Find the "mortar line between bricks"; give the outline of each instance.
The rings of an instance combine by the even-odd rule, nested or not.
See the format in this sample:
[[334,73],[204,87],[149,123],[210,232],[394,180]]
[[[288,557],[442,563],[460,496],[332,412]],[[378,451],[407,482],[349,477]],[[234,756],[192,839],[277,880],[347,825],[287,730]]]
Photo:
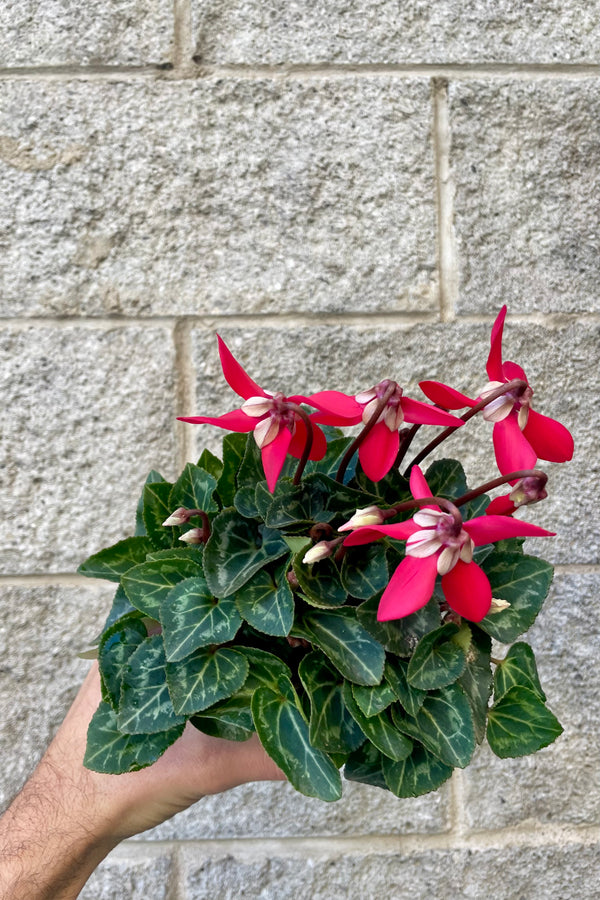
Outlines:
[[[178,415],[193,415],[197,405],[196,400],[196,382],[191,343],[191,327],[189,321],[184,319],[176,323],[174,330],[175,358],[175,368],[177,375],[177,389],[176,406]],[[195,458],[195,430],[186,423],[177,421],[177,443],[179,450],[180,469],[183,469],[187,462],[193,462]]]
[[450,781],[450,816],[451,826],[450,833],[456,839],[462,839],[466,834],[465,817],[464,784],[461,771],[455,768]]
[[525,827],[520,826],[503,828],[495,831],[470,832],[461,837],[449,832],[435,834],[417,833],[406,835],[362,835],[310,837],[251,837],[195,840],[191,839],[161,841],[128,840],[118,848],[118,855],[122,857],[157,854],[175,846],[182,851],[194,850],[205,856],[216,857],[227,855],[248,859],[261,859],[278,854],[291,858],[305,858],[309,856],[324,859],[351,854],[358,856],[373,855],[394,855],[400,853],[414,855],[433,850],[461,850],[480,851],[515,848],[562,847],[566,845],[592,846],[600,843],[600,826],[571,826],[534,822]]
[[[171,81],[209,78],[266,79],[338,78],[357,77],[436,77],[460,80],[501,79],[507,80],[574,79],[600,78],[600,65],[589,63],[406,63],[343,63],[325,64],[321,63],[253,64],[205,64],[196,60],[185,62],[183,48],[175,46],[174,53],[182,65],[174,67],[172,63],[162,63],[139,65],[109,64],[83,65],[53,65],[0,67],[0,80],[34,79],[64,81],[76,79],[106,81],[146,78]],[[189,33],[178,34],[177,41],[189,42]],[[173,0],[185,10],[188,0]]]
[[191,0],[173,0],[174,28],[173,61],[174,67],[169,79],[176,80],[180,78],[187,79],[191,76],[196,74],[197,68],[193,61],[193,38]]
[[437,242],[440,318],[443,323],[454,320],[458,294],[458,265],[454,237],[453,222],[454,188],[450,173],[450,147],[451,141],[448,96],[448,83],[446,79],[433,78],[432,83],[433,117],[433,134],[435,169],[437,224]]
[[[61,329],[76,326],[88,329],[127,328],[135,326],[151,328],[164,326],[172,328],[178,322],[186,320],[193,329],[212,330],[218,327],[250,327],[254,325],[264,328],[266,323],[274,327],[282,326],[294,329],[302,325],[351,325],[378,328],[382,326],[409,326],[417,324],[436,324],[439,320],[439,312],[432,309],[431,313],[403,311],[398,312],[338,313],[308,313],[300,315],[296,312],[275,314],[262,313],[234,314],[208,313],[200,315],[160,316],[140,316],[96,317],[70,316],[0,317],[0,328],[10,328],[24,330],[33,327],[40,327]],[[517,313],[509,315],[508,322],[520,324],[537,324],[548,330],[574,323],[585,325],[600,325],[600,313],[588,312],[567,313]],[[466,324],[491,324],[495,312],[488,314],[458,314],[454,321]]]

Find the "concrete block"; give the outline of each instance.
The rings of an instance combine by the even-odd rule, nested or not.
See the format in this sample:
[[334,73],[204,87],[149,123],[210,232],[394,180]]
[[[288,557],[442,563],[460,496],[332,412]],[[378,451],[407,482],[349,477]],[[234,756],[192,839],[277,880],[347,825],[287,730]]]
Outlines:
[[600,712],[597,701],[600,679],[593,650],[600,636],[600,619],[597,608],[600,574],[581,574],[558,575],[542,613],[527,636],[535,651],[542,684],[548,704],[563,726],[564,732],[555,743],[536,754],[518,759],[499,760],[486,748],[463,774],[466,820],[470,828],[477,830],[492,830],[503,827],[525,824],[567,823],[574,825],[600,825],[600,752],[597,738],[600,727]]
[[168,63],[171,59],[173,36],[173,4],[168,0],[113,0],[109,3],[78,3],[73,0],[7,0],[0,6],[0,68],[16,67],[126,64],[131,65]]
[[456,187],[455,217],[460,273],[458,312],[485,314],[507,302],[514,313],[583,313],[600,310],[598,289],[600,246],[596,225],[599,182],[598,122],[600,117],[600,92],[596,80],[570,80],[453,82],[450,87],[450,118],[452,134],[451,168]]
[[0,504],[5,513],[0,524],[1,541],[0,564],[6,574],[74,571],[87,556],[133,533],[137,500],[149,469],[156,468],[168,479],[176,475],[173,345],[169,328],[162,327],[89,328],[66,325],[59,327],[6,328],[0,335],[0,381],[4,407],[1,441]]
[[114,589],[109,584],[97,582],[96,585],[45,585],[29,586],[4,584],[0,598],[0,656],[2,663],[0,674],[0,708],[1,718],[0,747],[3,775],[0,785],[0,809],[4,808],[21,787],[39,760],[62,720],[90,666],[90,662],[77,658],[77,653],[88,649],[99,631],[108,612]]
[[504,846],[492,849],[419,849],[405,850],[400,843],[396,849],[390,847],[383,853],[376,847],[362,851],[324,848],[286,852],[282,846],[267,843],[260,849],[207,852],[206,845],[188,845],[182,853],[186,900],[204,900],[217,896],[222,900],[234,900],[241,895],[262,900],[342,900],[384,897],[396,900],[423,900],[430,897],[448,900],[464,897],[478,900],[485,896],[493,896],[495,900],[511,900],[534,897],[538,900],[553,900],[558,896],[567,900],[596,900],[599,896],[600,857],[597,845],[545,845],[540,840],[541,846]]
[[[396,378],[410,397],[425,400],[417,384],[424,379],[442,380],[473,397],[488,383],[485,369],[493,317],[488,322],[475,324],[459,320],[441,325],[432,324],[348,326],[323,324],[305,327],[276,325],[219,328],[223,337],[257,383],[271,391],[307,393],[325,389],[341,390],[352,394],[369,387],[386,377]],[[600,335],[595,322],[573,322],[554,328],[508,320],[505,329],[504,356],[522,364],[535,391],[533,408],[564,423],[574,434],[576,451],[573,461],[562,465],[545,463],[542,468],[550,474],[548,500],[525,509],[519,516],[556,532],[558,537],[527,540],[528,550],[555,563],[596,563],[600,560],[599,517],[596,498],[599,473],[596,450],[596,424],[589,412],[590,397],[599,391],[597,360]],[[227,387],[222,376],[214,336],[201,328],[194,332],[197,385],[196,408],[182,413],[216,415],[238,407],[238,397]],[[498,476],[491,439],[492,425],[476,418],[441,445],[429,458],[455,457],[462,461],[472,487]],[[218,453],[224,432],[212,426],[187,426],[195,429],[198,454],[205,444]],[[439,431],[424,427],[413,444],[415,453]]]
[[95,871],[79,895],[79,900],[136,900],[170,900],[176,896],[176,874],[170,848],[165,848],[153,854],[134,844],[125,843],[106,858]]
[[0,278],[3,285],[0,314],[10,316],[97,315],[186,315],[251,313],[435,311],[437,307],[435,198],[429,79],[366,78],[286,80],[204,79],[198,82],[5,82],[0,100]]
[[243,785],[219,796],[205,798],[192,808],[144,835],[147,839],[166,840],[185,840],[247,838],[326,837],[330,835],[418,834],[443,832],[449,828],[450,802],[448,785],[435,793],[420,798],[400,800],[388,792],[374,787],[352,783],[343,779],[343,799],[334,803],[327,803],[300,795],[288,784],[261,784]]
[[431,3],[426,0],[410,0],[400,3],[389,0],[332,0],[328,3],[303,0],[283,4],[265,4],[257,0],[193,0],[198,61],[205,63],[275,64],[296,63],[426,63],[513,62],[522,63],[597,62],[600,8],[596,0],[582,7],[553,0],[536,0],[523,4],[515,0],[499,0],[493,4],[478,0],[463,3],[447,0]]

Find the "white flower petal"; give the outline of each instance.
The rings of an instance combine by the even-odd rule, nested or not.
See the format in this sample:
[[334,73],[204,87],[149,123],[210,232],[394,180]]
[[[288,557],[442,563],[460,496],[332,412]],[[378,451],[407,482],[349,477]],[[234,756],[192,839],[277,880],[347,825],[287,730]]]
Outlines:
[[360,404],[364,404],[368,403],[376,397],[376,392],[373,388],[372,390],[364,391],[356,395],[354,399]]
[[470,563],[473,559],[474,548],[475,546],[473,540],[469,537],[460,550],[460,559],[466,563]]
[[247,415],[251,417],[260,417],[268,413],[273,407],[273,402],[271,399],[263,397],[251,397],[244,402],[241,406],[241,410]]
[[406,554],[415,557],[421,558],[431,556],[439,550],[442,545],[434,530],[429,529],[416,532],[407,539],[406,548]]
[[277,436],[280,430],[280,422],[274,417],[268,416],[258,423],[254,429],[254,438],[259,448],[261,449],[271,443]]
[[505,394],[490,402],[483,410],[483,418],[487,421],[494,422],[498,422],[508,417],[514,406],[514,400],[510,395]]
[[439,555],[437,562],[437,570],[440,575],[445,575],[455,566],[459,558],[460,549],[446,546]]
[[435,509],[424,508],[417,511],[413,517],[413,521],[422,528],[432,528],[438,525],[441,518],[447,516],[448,513]]

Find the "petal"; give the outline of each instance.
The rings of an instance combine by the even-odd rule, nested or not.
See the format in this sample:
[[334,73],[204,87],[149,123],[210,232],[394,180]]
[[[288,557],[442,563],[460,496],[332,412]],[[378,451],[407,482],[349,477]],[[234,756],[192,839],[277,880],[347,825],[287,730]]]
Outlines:
[[[305,424],[303,420],[297,418],[295,432],[291,441],[288,452],[296,458],[300,458],[303,453],[305,445],[307,432]],[[324,433],[312,421],[312,417],[309,417],[313,426],[313,441],[308,459],[315,460],[319,460],[324,457],[327,449],[327,442]]]
[[527,382],[527,378],[525,372],[519,365],[513,362],[508,361],[503,364],[502,368],[503,380],[506,381],[510,381],[514,379],[520,379]]
[[423,424],[460,427],[464,423],[461,419],[435,407],[403,396],[400,403],[406,422],[413,424]]
[[461,548],[447,546],[442,550],[437,559],[437,566],[438,574],[443,575],[447,574],[456,565],[461,553]]
[[406,554],[418,558],[428,557],[437,552],[441,549],[442,544],[434,529],[426,529],[417,531],[407,539],[406,548]]
[[247,415],[256,418],[264,416],[274,408],[274,402],[272,398],[261,396],[248,398],[241,406],[242,411]]
[[415,499],[420,499],[433,496],[427,483],[424,475],[420,467],[416,465],[412,467],[410,474],[409,486],[412,494]]
[[383,478],[394,464],[399,449],[399,438],[398,431],[391,431],[382,421],[374,426],[360,446],[359,451],[360,462],[365,473],[369,479],[376,482]]
[[515,505],[510,499],[510,494],[505,494],[507,495],[500,496],[492,500],[485,511],[486,515],[512,515],[515,511],[517,507]]
[[492,592],[490,584],[486,575],[475,562],[466,563],[459,559],[454,567],[442,577],[442,588],[446,599],[451,608],[460,615],[471,621],[477,622],[484,618],[491,606]]
[[412,519],[404,522],[387,525],[376,525],[359,527],[346,537],[344,541],[344,546],[357,546],[377,540],[385,536],[400,540],[405,540],[419,529]]
[[426,605],[432,595],[437,574],[437,558],[433,556],[425,559],[406,557],[397,568],[382,596],[377,615],[378,621],[387,621],[400,618],[409,615]]
[[419,386],[423,392],[431,401],[439,406],[449,409],[460,409],[466,406],[471,407],[475,405],[477,401],[471,399],[465,395],[446,385],[435,381],[421,381]]
[[413,517],[414,522],[422,528],[435,528],[440,523],[440,519],[448,516],[448,513],[436,508],[426,507],[418,510]]
[[292,436],[288,428],[283,427],[277,437],[261,450],[262,461],[268,487],[272,494],[284,463]]
[[492,514],[474,518],[463,523],[464,528],[473,540],[476,546],[480,546],[489,543],[514,537],[541,536],[555,536],[553,533],[533,524],[516,519],[506,515],[498,515]]
[[335,415],[337,417],[344,420],[346,424],[355,424],[361,420],[362,414],[362,407],[353,397],[337,391],[322,391],[311,395],[307,398],[307,402],[323,412]]
[[497,316],[491,331],[491,346],[486,368],[490,380],[504,380],[502,373],[502,342],[503,328],[507,310],[506,304],[504,305]]
[[234,391],[245,399],[257,396],[268,396],[264,390],[252,380],[242,367],[233,356],[220,336],[217,335],[219,346],[219,354],[224,375],[227,382]]
[[530,408],[528,420],[523,433],[538,457],[551,462],[563,462],[571,459],[573,454],[574,446],[573,438],[567,428],[560,423],[535,411]]
[[260,449],[269,445],[278,435],[282,427],[280,422],[274,417],[270,416],[266,416],[256,423],[254,430],[254,436],[256,443]]
[[517,414],[513,412],[505,419],[494,424],[493,431],[493,440],[497,464],[500,472],[504,475],[517,470],[534,468],[537,457],[535,452],[519,428]]
[[218,417],[197,416],[199,417],[177,417],[178,420],[194,424],[211,424],[234,431],[241,432],[248,432],[253,430],[256,424],[256,420],[246,415],[240,410],[235,410]]

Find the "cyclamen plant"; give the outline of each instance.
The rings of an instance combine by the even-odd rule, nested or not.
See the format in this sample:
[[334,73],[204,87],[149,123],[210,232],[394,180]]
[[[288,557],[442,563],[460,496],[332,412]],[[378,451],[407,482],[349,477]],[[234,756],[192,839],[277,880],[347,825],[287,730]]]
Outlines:
[[[406,397],[398,383],[387,379],[352,396],[330,389],[306,396],[264,391],[243,369],[219,337],[219,352],[226,381],[243,400],[239,408],[218,417],[185,417],[183,421],[226,428],[222,461],[205,449],[196,465],[189,463],[174,484],[151,471],[138,504],[135,535],[88,558],[79,572],[119,583],[97,650],[103,699],[89,727],[85,765],[99,772],[122,773],[151,765],[189,726],[228,740],[244,741],[256,731],[266,750],[298,791],[330,802],[341,797],[341,777],[386,789],[403,798],[437,790],[456,768],[467,766],[478,743],[485,739],[498,757],[523,756],[550,744],[563,730],[545,702],[531,646],[516,639],[533,624],[552,581],[552,566],[523,552],[523,538],[553,533],[512,516],[519,508],[546,498],[546,474],[536,466],[538,458],[558,462],[572,458],[573,441],[565,426],[532,410],[533,391],[520,365],[502,360],[503,307],[493,327],[487,369],[489,381],[475,399],[433,380],[420,385],[434,405]],[[500,475],[469,491],[460,462],[438,458],[424,473],[420,465],[430,452],[478,413],[493,424],[493,444]],[[445,428],[400,472],[414,435],[425,425]],[[492,658],[492,639],[511,646],[502,658]],[[356,437],[344,437],[341,427],[363,425]],[[509,491],[491,500],[486,493],[505,485]]]

